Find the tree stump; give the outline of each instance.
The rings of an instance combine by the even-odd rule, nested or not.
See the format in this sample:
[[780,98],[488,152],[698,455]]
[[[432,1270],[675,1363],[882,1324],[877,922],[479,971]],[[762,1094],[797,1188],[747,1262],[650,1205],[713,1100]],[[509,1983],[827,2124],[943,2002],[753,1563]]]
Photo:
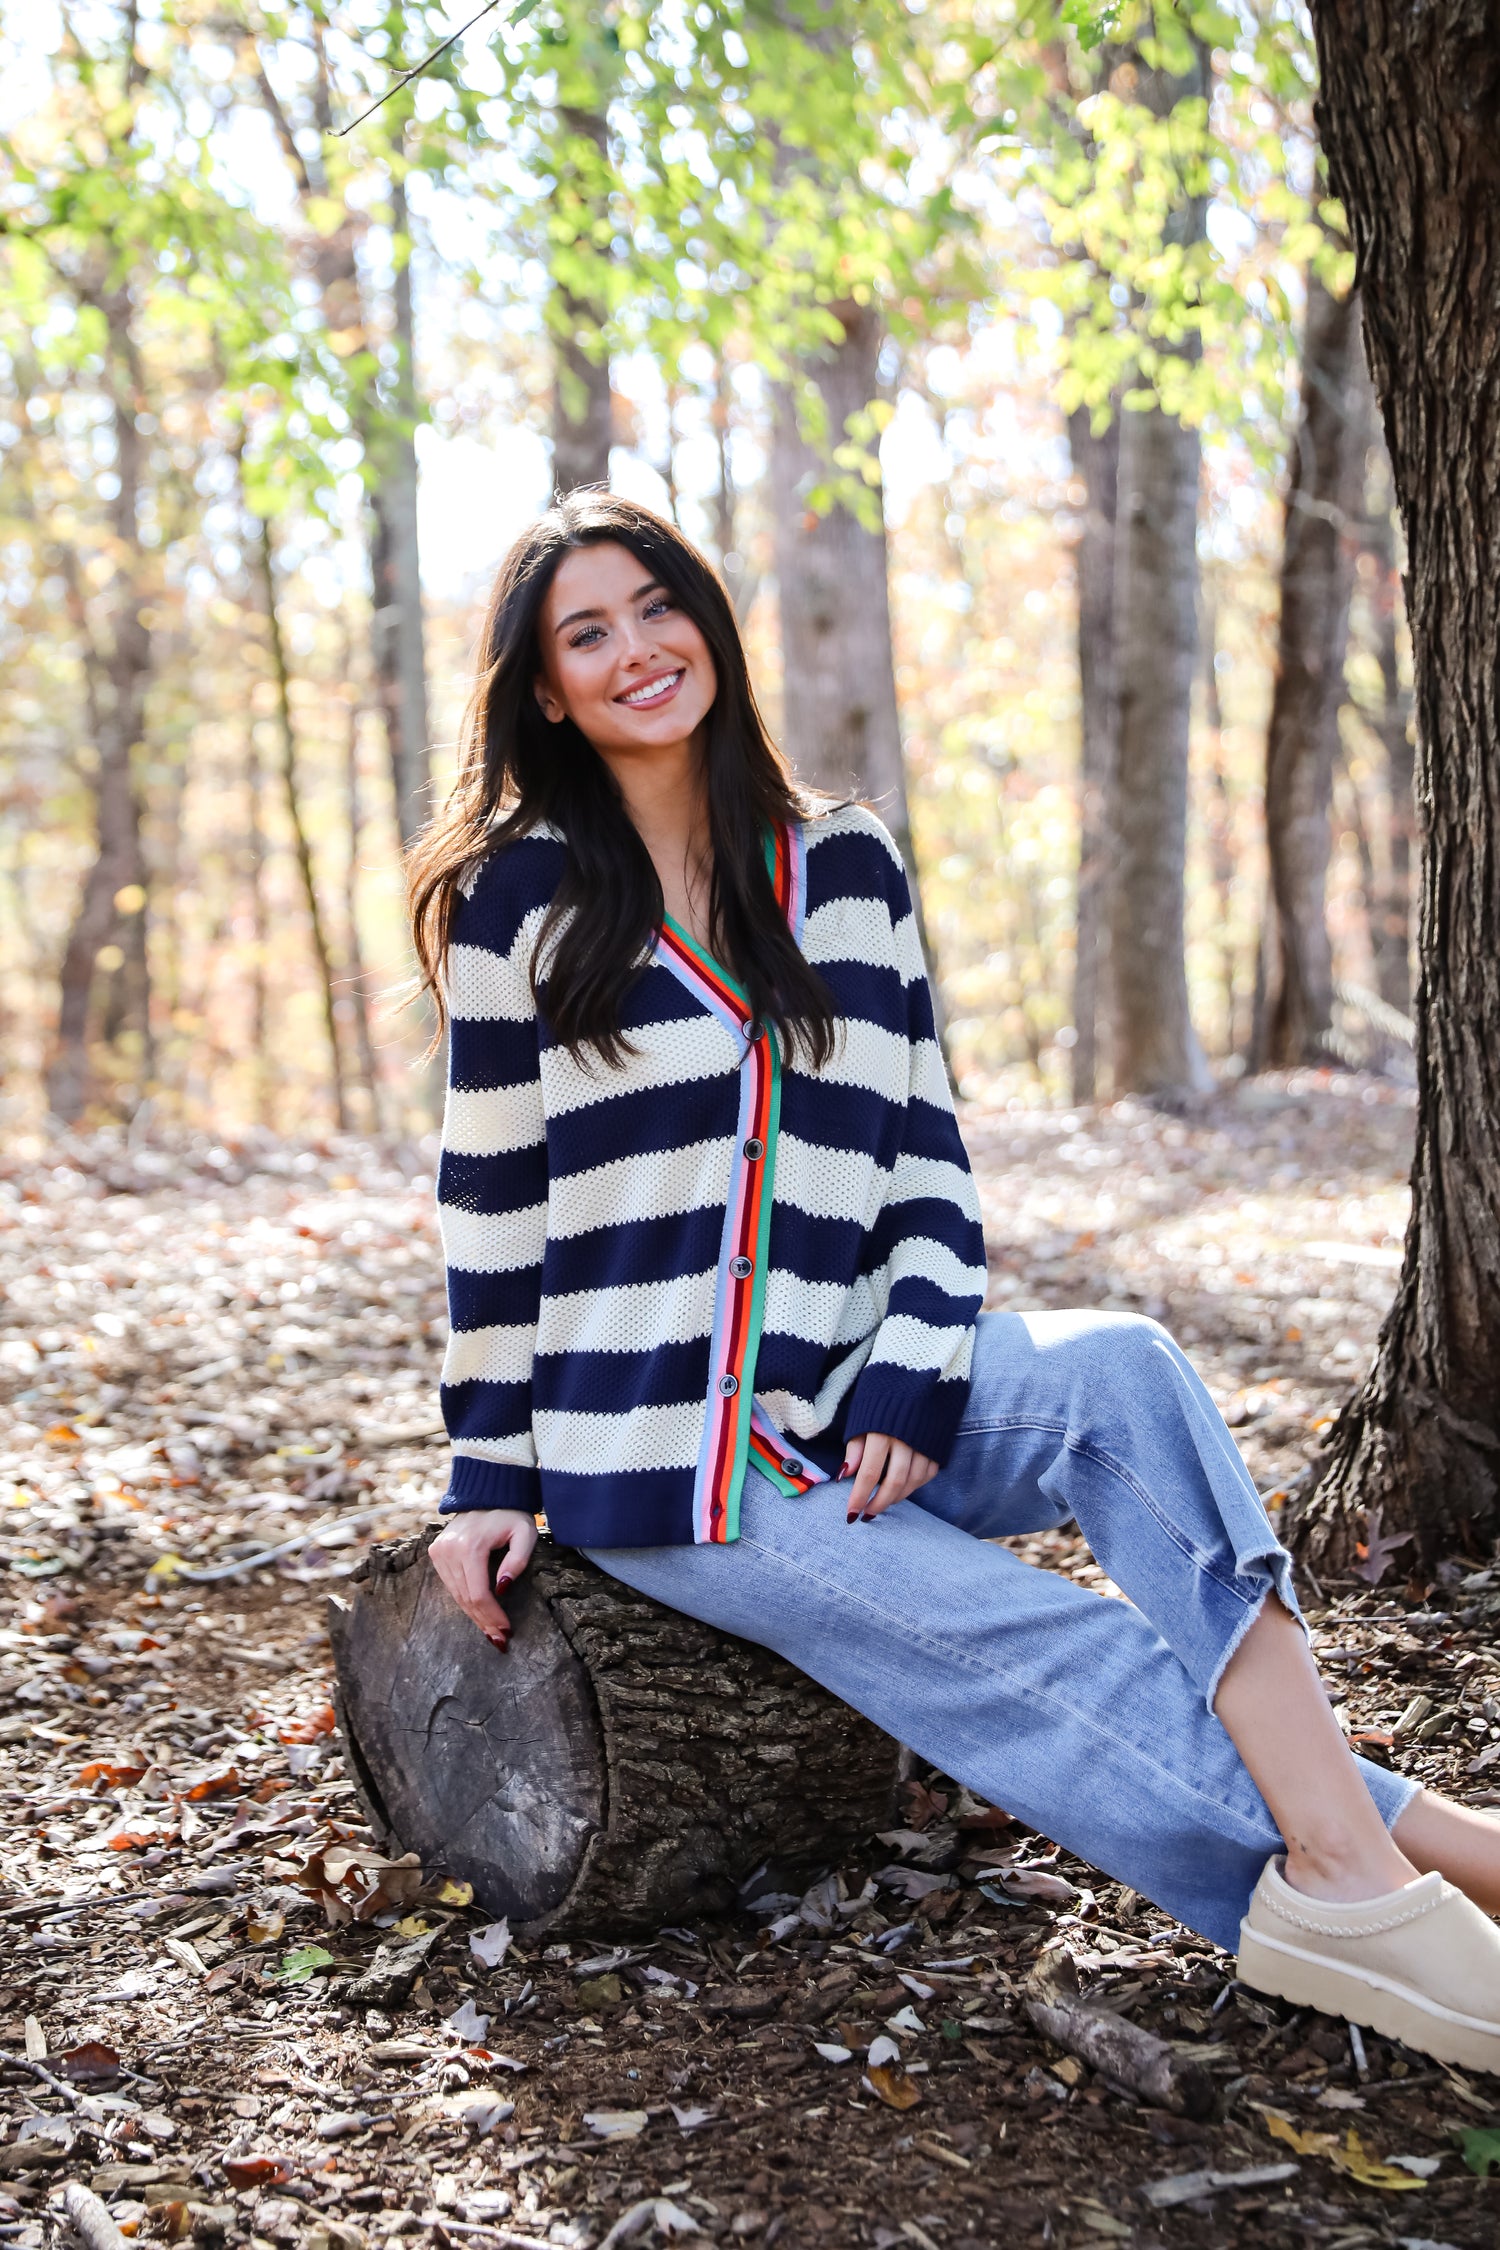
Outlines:
[[611,1580],[577,1552],[542,1541],[525,1576],[505,1597],[513,1628],[507,1653],[498,1652],[457,1609],[426,1560],[435,1526],[415,1538],[374,1547],[355,1572],[353,1600],[330,1602],[338,1716],[349,1767],[377,1833],[472,1888],[485,1910],[509,1916],[521,1935],[644,1931],[730,1906],[739,1883],[762,1861],[832,1864],[890,1821],[902,1754],[892,1740],[771,1652],[685,1617]]

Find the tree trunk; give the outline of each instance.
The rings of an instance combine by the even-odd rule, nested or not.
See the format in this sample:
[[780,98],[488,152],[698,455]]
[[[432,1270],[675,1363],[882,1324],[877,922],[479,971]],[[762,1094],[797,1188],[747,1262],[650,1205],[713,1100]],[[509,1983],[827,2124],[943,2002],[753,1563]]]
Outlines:
[[[1190,1017],[1184,949],[1185,870],[1192,694],[1196,665],[1197,560],[1196,543],[1200,453],[1198,432],[1153,407],[1122,412],[1119,447],[1114,630],[1118,729],[1112,945],[1115,1008],[1114,1091],[1144,1095],[1169,1104],[1198,1099],[1212,1084]],[[1204,96],[1208,81],[1207,51],[1195,40],[1195,67],[1182,77],[1136,63],[1136,97],[1155,117],[1167,117],[1180,101]],[[1184,191],[1163,232],[1170,247],[1202,239],[1205,201]]]
[[1417,1555],[1489,1545],[1497,1528],[1497,1461],[1500,1445],[1500,890],[1495,880],[1500,732],[1500,34],[1493,0],[1433,0],[1426,7],[1312,0],[1321,71],[1320,127],[1334,188],[1349,214],[1359,262],[1367,341],[1405,531],[1417,725],[1416,791],[1423,824],[1416,1052],[1419,1105],[1406,1259],[1370,1378],[1335,1426],[1324,1476],[1299,1526],[1312,1555],[1336,1566],[1350,1555],[1360,1506],[1416,1533]]
[[[137,415],[142,405],[128,293],[119,288],[102,296],[117,487],[109,507],[115,551],[110,646],[102,656],[85,646],[84,664],[91,673],[96,849],[63,951],[56,1041],[45,1078],[49,1109],[70,1124],[82,1118],[94,1091],[93,1036],[108,1022],[124,1050],[114,1097],[132,1108],[146,1093],[151,1073],[150,993],[147,948],[147,876],[134,754],[143,732],[152,654],[145,605],[139,519],[143,465]],[[79,598],[79,629],[88,636],[86,609]]]
[[246,803],[246,853],[250,900],[253,957],[251,979],[250,1033],[256,1124],[269,1129],[273,1119],[272,1078],[269,1038],[268,974],[270,935],[265,882],[266,847],[263,808],[263,769],[256,729],[253,723],[247,731],[245,753]]
[[1368,715],[1380,745],[1386,806],[1386,864],[1370,908],[1370,926],[1378,992],[1387,1005],[1409,1017],[1412,1006],[1411,961],[1412,875],[1415,843],[1414,750],[1411,727],[1411,695],[1401,679],[1398,645],[1400,578],[1397,566],[1394,512],[1385,494],[1380,505],[1367,516],[1364,546],[1376,565],[1377,578],[1370,595],[1383,696],[1378,711]]
[[410,230],[404,179],[392,180],[394,281],[393,330],[397,367],[392,410],[373,428],[369,439],[378,470],[371,496],[370,562],[373,591],[372,642],[376,682],[385,724],[399,836],[404,851],[431,815],[427,690],[417,514],[418,472],[415,437],[418,408],[415,373]]
[[[926,929],[910,823],[895,677],[886,538],[878,488],[871,494],[878,521],[868,527],[840,503],[819,513],[808,506],[808,493],[830,476],[829,461],[801,435],[793,391],[780,385],[774,393],[770,475],[783,673],[782,742],[800,780],[815,789],[870,801],[886,824],[904,859],[942,1037],[941,999]],[[878,397],[879,317],[872,308],[845,303],[832,308],[843,326],[843,341],[807,369],[822,396],[830,450],[845,442],[848,425]]]
[[1118,718],[1114,658],[1114,602],[1120,423],[1117,406],[1105,430],[1095,433],[1089,408],[1078,408],[1069,416],[1068,429],[1073,466],[1086,494],[1076,562],[1078,585],[1078,655],[1081,719],[1078,868],[1073,1019],[1075,1038],[1071,1056],[1071,1097],[1075,1103],[1092,1102],[1097,1096],[1100,1030],[1107,1017],[1104,989],[1108,971],[1109,885]]
[[1338,754],[1355,534],[1362,511],[1366,430],[1361,377],[1362,346],[1357,292],[1336,298],[1309,272],[1302,358],[1300,418],[1285,507],[1278,664],[1267,736],[1265,806],[1269,885],[1265,1001],[1252,1068],[1286,1068],[1327,1059],[1333,1007],[1333,960],[1325,906],[1334,768]]
[[[552,434],[554,493],[559,498],[578,488],[609,485],[613,416],[609,356],[602,339],[603,313],[563,287],[557,293],[554,318],[555,352]],[[567,189],[588,207],[592,197],[589,177],[579,180],[579,169],[592,176],[594,155],[603,166],[608,161],[608,129],[605,114],[566,106],[560,114],[564,133],[583,145],[584,166],[573,165]]]
[[339,1714],[348,1761],[376,1830],[463,1882],[487,1912],[511,1916],[524,1934],[641,1932],[732,1905],[737,1884],[762,1861],[835,1863],[889,1820],[901,1763],[898,1745],[775,1655],[683,1616],[612,1581],[574,1551],[544,1543],[506,1602],[514,1625],[507,1653],[494,1651],[451,1601],[425,1559],[435,1526],[414,1539],[375,1548],[357,1570],[352,1604],[330,1603]]
[[369,1107],[371,1130],[379,1136],[384,1124],[378,1061],[374,1042],[359,922],[359,879],[364,820],[360,765],[360,702],[352,693],[347,707],[345,772],[348,832],[348,848],[344,899],[345,951],[348,975],[348,994],[353,1014],[359,1069]]
[[334,966],[323,919],[310,841],[303,812],[298,774],[297,745],[290,693],[290,677],[280,621],[269,520],[258,517],[257,551],[276,700],[277,728],[284,788],[318,976],[330,1057],[331,1086],[337,1131],[346,1132],[349,1124],[345,1079],[335,1008]]

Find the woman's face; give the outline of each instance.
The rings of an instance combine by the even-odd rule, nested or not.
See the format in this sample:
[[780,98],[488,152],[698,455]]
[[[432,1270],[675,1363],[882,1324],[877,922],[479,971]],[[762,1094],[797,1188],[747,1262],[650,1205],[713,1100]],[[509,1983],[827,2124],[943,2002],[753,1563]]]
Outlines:
[[680,748],[694,736],[715,699],[717,683],[712,655],[700,630],[632,551],[619,543],[603,542],[569,552],[555,573],[542,610],[539,631],[542,667],[535,684],[538,701],[549,720],[571,719],[601,756],[646,757]]

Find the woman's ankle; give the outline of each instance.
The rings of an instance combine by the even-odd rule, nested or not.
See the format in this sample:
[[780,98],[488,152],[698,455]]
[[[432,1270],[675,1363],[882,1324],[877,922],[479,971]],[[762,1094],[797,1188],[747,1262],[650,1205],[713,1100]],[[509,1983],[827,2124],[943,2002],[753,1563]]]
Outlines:
[[1379,1838],[1321,1837],[1287,1842],[1284,1873],[1287,1884],[1304,1895],[1342,1903],[1354,1903],[1393,1892],[1418,1879],[1419,1872],[1384,1830]]

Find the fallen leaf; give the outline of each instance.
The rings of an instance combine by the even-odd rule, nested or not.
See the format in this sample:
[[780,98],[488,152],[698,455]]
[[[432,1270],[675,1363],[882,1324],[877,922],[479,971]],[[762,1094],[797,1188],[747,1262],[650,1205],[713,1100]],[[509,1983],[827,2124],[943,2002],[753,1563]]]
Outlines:
[[909,2110],[921,2101],[921,2091],[898,2062],[873,2065],[866,2070],[861,2082],[886,2106],[897,2111]]
[[653,2205],[654,2224],[658,2232],[665,2238],[702,2232],[699,2222],[676,2204],[665,2198],[658,2198]]
[[840,2065],[852,2059],[852,2049],[844,2045],[832,2043],[814,2042],[814,2050],[822,2059],[831,2064]]
[[465,2041],[477,2043],[483,2040],[488,2029],[491,2017],[477,2010],[472,1999],[465,1999],[463,2003],[445,2019],[447,2029]]
[[309,1743],[333,1732],[336,1725],[336,1715],[330,1703],[307,1717],[294,1721],[278,1730],[277,1739],[284,1744]]
[[669,2105],[678,2126],[685,2133],[690,2133],[709,2122],[715,2113],[714,2109],[697,2105],[679,2105],[674,2103]]
[[277,2156],[260,2155],[225,2158],[223,2168],[227,2182],[237,2189],[259,2186],[283,2184],[293,2176],[290,2160]]
[[472,1882],[444,1878],[433,1897],[433,1903],[465,1908],[472,1903],[474,1895]]
[[502,1965],[512,1941],[507,1917],[479,1931],[471,1933],[469,1942],[471,1955],[486,1968],[492,1970]]
[[239,1792],[243,1785],[236,1769],[228,1768],[197,1783],[183,1793],[186,1800],[195,1803]]
[[480,2134],[491,2133],[515,2115],[515,2102],[481,2093],[458,2098],[454,2106],[454,2113],[470,2131]]
[[910,1778],[902,1784],[899,1792],[908,1825],[915,1830],[923,1830],[935,1819],[941,1818],[947,1811],[949,1801],[946,1794],[932,1789],[918,1778]]
[[637,2138],[644,2131],[648,2121],[646,2110],[600,2110],[583,2114],[583,2123],[595,2137],[607,2141]]
[[619,2003],[623,1996],[623,1989],[618,1976],[612,1974],[584,1981],[576,1987],[576,1996],[580,2005],[586,2009],[592,2009],[602,2005]]
[[869,2065],[878,2066],[891,2062],[900,2062],[902,2055],[902,2050],[897,2040],[885,2035],[879,2035],[869,2046],[866,2059]]
[[1080,1894],[1076,1887],[1062,1877],[1043,1871],[1022,1868],[1001,1870],[994,1879],[1006,1894],[1013,1898],[1063,1904],[1077,1899]]
[[1409,1531],[1386,1535],[1381,1530],[1382,1508],[1377,1504],[1366,1511],[1367,1530],[1365,1542],[1357,1545],[1356,1551],[1359,1558],[1352,1566],[1353,1574],[1372,1586],[1380,1583],[1398,1550],[1413,1539],[1414,1533]]
[[109,1789],[133,1786],[140,1781],[147,1769],[146,1764],[121,1764],[100,1760],[85,1765],[78,1774],[79,1786],[90,1786],[101,1781]]
[[910,2033],[922,2033],[927,2029],[911,2004],[906,2004],[896,2013],[886,2019],[887,2029]]
[[326,1948],[316,1945],[308,1945],[283,1954],[281,1966],[277,1974],[280,1981],[290,1984],[305,1982],[320,1970],[334,1966],[335,1958]]
[[72,2083],[88,2085],[105,2084],[118,2076],[122,2060],[114,2047],[92,2040],[65,2051],[56,2058],[58,2068]]
[[1391,2155],[1389,2163],[1410,2172],[1419,2179],[1426,2180],[1437,2172],[1443,2160],[1441,2156]]
[[278,1910],[262,1917],[249,1917],[246,1927],[246,1940],[249,1945],[258,1947],[275,1942],[284,1934],[286,1914]]
[[1460,2128],[1457,2135],[1464,2165],[1472,2172],[1481,2177],[1488,2177],[1492,2171],[1500,2170],[1500,2128]]
[[[1375,2159],[1368,2153],[1354,2128],[1350,2127],[1341,2145],[1333,2134],[1301,2131],[1279,2112],[1263,2109],[1269,2134],[1303,2156],[1319,2156],[1362,2185],[1396,2191],[1420,2189],[1425,2183],[1422,2179]],[[1500,2135],[1495,2136],[1500,2150]]]

